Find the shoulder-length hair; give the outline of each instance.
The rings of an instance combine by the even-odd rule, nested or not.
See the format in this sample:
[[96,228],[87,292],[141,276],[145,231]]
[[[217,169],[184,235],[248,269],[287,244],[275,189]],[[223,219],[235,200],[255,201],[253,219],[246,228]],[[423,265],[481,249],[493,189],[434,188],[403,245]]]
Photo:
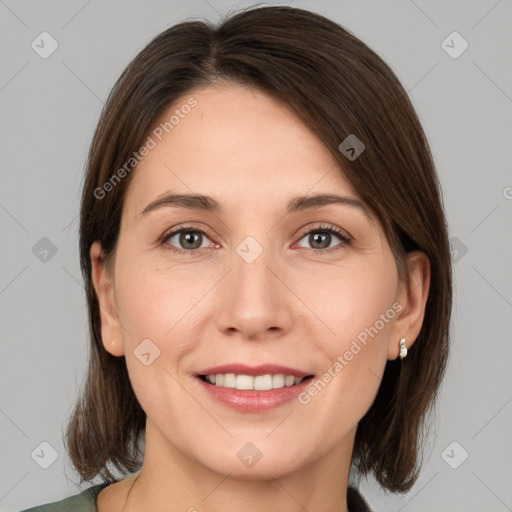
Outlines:
[[[292,107],[303,121],[327,147],[354,188],[380,220],[394,256],[401,281],[409,282],[408,252],[420,249],[428,256],[431,266],[431,281],[423,325],[412,350],[404,361],[388,361],[377,396],[357,428],[352,464],[359,476],[372,473],[383,487],[395,492],[409,491],[419,474],[426,421],[433,409],[448,357],[450,315],[452,303],[452,271],[448,236],[439,182],[426,137],[410,100],[394,73],[376,53],[339,24],[307,10],[282,6],[249,8],[227,17],[217,25],[193,19],[171,27],[154,38],[126,68],[111,91],[100,118],[89,152],[81,205],[80,228],[80,258],[87,299],[90,331],[90,358],[83,391],[76,404],[66,429],[66,447],[83,483],[99,474],[105,481],[113,479],[109,464],[126,474],[141,468],[139,440],[145,435],[145,414],[132,390],[124,357],[113,357],[102,345],[98,302],[91,279],[90,245],[100,240],[107,262],[114,258],[125,192],[135,169],[111,185],[107,194],[101,190],[144,143],[151,125],[168,106],[194,88],[225,81],[259,88]],[[364,143],[365,151],[356,159],[348,159],[338,147],[352,133]]]

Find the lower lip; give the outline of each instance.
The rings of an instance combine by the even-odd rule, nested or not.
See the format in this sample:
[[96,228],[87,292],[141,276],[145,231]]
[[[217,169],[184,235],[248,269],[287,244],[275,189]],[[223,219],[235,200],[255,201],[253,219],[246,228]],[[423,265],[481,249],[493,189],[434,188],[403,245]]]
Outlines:
[[276,389],[260,391],[250,390],[241,390],[213,385],[203,381],[200,377],[195,377],[199,382],[207,393],[216,400],[239,411],[246,412],[264,412],[278,407],[289,402],[306,389],[309,384],[313,381],[313,378],[309,378],[296,385]]

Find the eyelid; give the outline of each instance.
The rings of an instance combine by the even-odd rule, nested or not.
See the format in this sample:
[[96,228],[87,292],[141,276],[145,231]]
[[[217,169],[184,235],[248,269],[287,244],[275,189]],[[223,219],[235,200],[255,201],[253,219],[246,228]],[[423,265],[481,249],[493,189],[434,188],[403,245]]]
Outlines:
[[329,232],[334,233],[343,240],[348,243],[354,239],[349,233],[335,225],[327,223],[321,223],[321,225],[313,226],[309,224],[300,230],[298,236],[302,239],[303,237],[311,232],[318,231],[325,231]]
[[[296,241],[294,245],[302,240],[306,235],[316,231],[320,232],[324,231],[333,234],[339,238],[341,243],[333,247],[323,249],[303,248],[318,254],[331,252],[342,246],[344,247],[352,242],[353,237],[344,230],[335,225],[326,223],[320,225],[312,226],[309,224],[299,230],[297,243]],[[219,246],[215,241],[215,237],[210,234],[208,230],[193,223],[178,226],[167,231],[159,238],[159,243],[166,246],[166,242],[175,235],[184,231],[193,231],[201,233],[211,240],[214,245]],[[169,245],[168,250],[179,253],[188,253],[192,255],[196,254],[201,251],[211,249],[209,248],[200,248],[188,250]]]
[[348,247],[353,242],[353,237],[344,230],[335,225],[323,223],[321,225],[315,226],[308,225],[300,231],[299,240],[294,245],[300,243],[302,239],[311,233],[316,232],[326,232],[339,238],[339,243],[333,246],[322,249],[318,249],[305,247],[300,247],[315,257],[328,257],[333,254]]
[[[177,234],[183,231],[192,231],[201,233],[209,238],[214,244],[219,245],[212,239],[216,238],[210,234],[208,230],[193,223],[188,223],[190,224],[181,225],[171,229],[165,232],[158,240],[161,244],[165,244],[168,239]],[[193,253],[202,249],[187,250],[179,248],[173,247],[173,249],[190,253]]]

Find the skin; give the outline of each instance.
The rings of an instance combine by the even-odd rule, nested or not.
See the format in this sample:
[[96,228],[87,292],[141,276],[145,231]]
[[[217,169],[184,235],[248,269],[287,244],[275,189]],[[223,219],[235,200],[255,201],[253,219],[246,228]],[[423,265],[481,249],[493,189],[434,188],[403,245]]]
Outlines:
[[[409,350],[420,331],[431,277],[428,259],[422,252],[410,253],[412,269],[410,289],[399,281],[395,262],[380,222],[359,208],[337,203],[286,215],[286,205],[293,196],[317,193],[330,193],[359,198],[322,142],[286,106],[260,91],[232,84],[195,90],[185,95],[161,116],[164,121],[193,94],[199,104],[139,163],[125,197],[119,239],[112,273],[105,267],[99,242],[92,245],[93,281],[101,306],[102,338],[106,350],[115,356],[124,356],[136,396],[147,415],[144,464],[124,510],[185,511],[194,507],[201,512],[260,511],[346,511],[346,493],[356,427],[376,396],[387,360],[398,357],[400,338],[405,337]],[[248,364],[278,363],[321,376],[364,329],[372,325],[398,301],[403,309],[305,406],[296,400],[262,414],[236,411],[211,399],[192,374],[203,368],[236,361]],[[140,215],[146,206],[165,191],[211,195],[223,206],[222,214],[168,206]],[[105,488],[98,496],[99,511],[121,512],[134,476]],[[196,255],[185,254],[193,244],[180,241],[179,234],[163,243],[158,241],[163,234],[191,223],[204,234]],[[135,348],[147,337],[160,349],[160,356],[146,367],[134,355]],[[263,253],[249,265],[235,249],[249,235],[263,248]],[[250,441],[263,455],[250,469],[240,462],[236,452]],[[335,235],[314,246],[321,225],[335,225],[352,238],[346,245]],[[183,250],[175,254],[169,247]]]

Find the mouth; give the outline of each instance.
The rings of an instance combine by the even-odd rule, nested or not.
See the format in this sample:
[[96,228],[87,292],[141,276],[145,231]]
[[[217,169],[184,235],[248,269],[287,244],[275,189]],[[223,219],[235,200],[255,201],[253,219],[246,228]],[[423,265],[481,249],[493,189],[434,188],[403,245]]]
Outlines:
[[304,377],[296,377],[293,375],[286,375],[281,373],[273,374],[268,374],[253,376],[244,374],[226,373],[224,374],[221,373],[217,374],[208,374],[198,375],[199,378],[206,383],[214,386],[235,389],[241,391],[266,391],[288,387],[295,386],[306,380],[313,378],[313,375],[308,375]]
[[246,412],[263,412],[277,407],[293,400],[308,386],[314,377],[314,374],[274,364],[251,367],[239,364],[219,366],[202,370],[194,375],[203,390],[217,402],[239,411]]

